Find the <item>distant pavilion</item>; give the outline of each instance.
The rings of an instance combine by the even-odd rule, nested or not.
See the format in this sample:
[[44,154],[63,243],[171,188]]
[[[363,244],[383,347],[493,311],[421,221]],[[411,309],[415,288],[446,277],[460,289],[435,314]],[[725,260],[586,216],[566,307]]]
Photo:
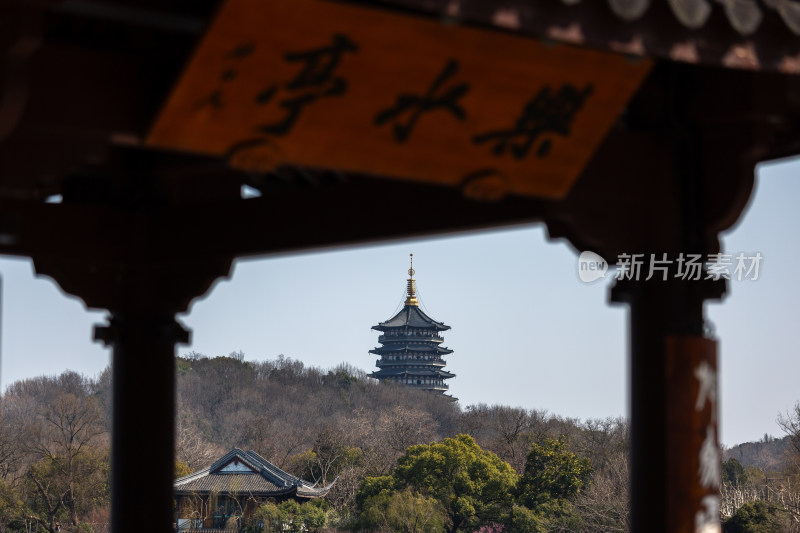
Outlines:
[[422,389],[443,392],[450,388],[444,381],[456,375],[444,370],[446,363],[443,356],[454,352],[442,346],[443,338],[439,333],[451,327],[432,319],[419,308],[413,265],[413,254],[410,255],[412,261],[407,282],[407,295],[403,309],[392,318],[371,328],[382,332],[378,339],[381,346],[369,351],[381,357],[375,362],[379,369],[370,375],[379,380],[403,384]]
[[194,473],[174,481],[174,492],[176,500],[177,524],[179,530],[218,529],[231,527],[231,522],[235,523],[235,529],[240,529],[243,524],[261,504],[268,501],[279,502],[291,499],[302,502],[325,496],[333,485],[319,487],[283,471],[252,450],[246,451],[235,448],[210,465]]

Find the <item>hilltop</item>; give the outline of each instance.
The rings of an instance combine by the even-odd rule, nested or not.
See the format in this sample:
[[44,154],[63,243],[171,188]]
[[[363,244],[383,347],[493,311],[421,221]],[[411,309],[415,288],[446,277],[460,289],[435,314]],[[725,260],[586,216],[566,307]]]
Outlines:
[[773,472],[781,470],[787,462],[787,453],[791,451],[790,437],[777,438],[769,436],[765,436],[762,440],[755,442],[748,442],[739,444],[726,448],[723,452],[723,460],[736,459],[743,467],[754,466],[765,472]]

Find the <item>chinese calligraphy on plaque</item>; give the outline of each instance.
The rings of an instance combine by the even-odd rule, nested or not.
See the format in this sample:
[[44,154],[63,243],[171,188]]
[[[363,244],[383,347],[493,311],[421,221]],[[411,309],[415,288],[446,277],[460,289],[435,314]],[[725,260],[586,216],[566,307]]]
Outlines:
[[261,172],[282,164],[315,166],[370,175],[468,187],[471,192],[483,191],[487,175],[498,185],[492,195],[511,193],[556,198],[565,195],[649,69],[647,61],[636,63],[612,54],[563,46],[543,46],[535,40],[481,29],[443,25],[438,21],[350,4],[315,0],[226,0],[148,136],[148,145],[225,157],[237,168]]

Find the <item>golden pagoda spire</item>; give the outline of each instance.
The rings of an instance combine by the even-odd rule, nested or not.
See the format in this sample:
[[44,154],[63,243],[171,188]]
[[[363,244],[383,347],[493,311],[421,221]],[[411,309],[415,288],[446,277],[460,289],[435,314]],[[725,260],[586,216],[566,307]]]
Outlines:
[[416,286],[415,281],[413,277],[415,273],[413,267],[413,253],[410,254],[410,267],[408,271],[409,277],[407,281],[407,297],[404,305],[409,305],[418,306],[418,301],[416,297]]

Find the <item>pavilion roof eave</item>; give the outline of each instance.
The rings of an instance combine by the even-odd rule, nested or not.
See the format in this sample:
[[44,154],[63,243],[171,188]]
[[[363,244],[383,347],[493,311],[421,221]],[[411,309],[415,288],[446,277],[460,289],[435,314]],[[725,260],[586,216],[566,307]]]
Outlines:
[[299,493],[297,485],[282,490],[274,491],[246,491],[218,489],[217,488],[209,489],[182,489],[176,488],[173,493],[178,496],[197,495],[205,496],[214,493],[219,494],[232,493],[247,494],[248,496],[271,497],[292,495]]
[[322,497],[326,495],[337,481],[338,477],[326,486],[322,487],[316,487],[317,483],[311,486],[298,487],[297,496],[302,497],[312,498],[317,497]]
[[497,27],[512,33],[635,56],[644,56],[672,61],[737,69],[772,71],[794,74],[800,73],[800,8],[791,0],[739,0],[735,3],[688,0],[681,2],[656,2],[649,0],[620,1],[612,0],[592,2],[521,0],[488,9],[485,0],[463,0],[458,3],[457,14],[453,14],[449,3],[424,0],[383,0],[382,2],[443,18],[480,26]]

